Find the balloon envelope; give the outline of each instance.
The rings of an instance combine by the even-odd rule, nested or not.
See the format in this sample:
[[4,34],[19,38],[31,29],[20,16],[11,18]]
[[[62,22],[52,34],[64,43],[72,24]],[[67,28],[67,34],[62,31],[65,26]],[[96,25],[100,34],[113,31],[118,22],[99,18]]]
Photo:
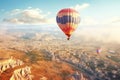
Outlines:
[[79,14],[76,10],[68,8],[64,9],[63,9],[58,12],[56,19],[57,23],[60,28],[65,34],[68,38],[68,41],[71,35],[76,29],[77,28],[79,23],[80,23],[80,18]]
[[97,54],[100,54],[102,50],[103,49],[99,48],[96,50]]

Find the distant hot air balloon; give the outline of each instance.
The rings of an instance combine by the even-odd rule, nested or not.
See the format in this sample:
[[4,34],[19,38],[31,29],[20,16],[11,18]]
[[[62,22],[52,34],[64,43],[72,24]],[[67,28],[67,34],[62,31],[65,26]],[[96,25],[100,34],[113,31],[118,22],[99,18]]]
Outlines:
[[97,54],[100,54],[102,50],[101,48],[97,48],[97,51],[96,49]]
[[65,34],[68,38],[67,39],[69,40],[71,35],[76,29],[77,28],[79,23],[80,23],[80,16],[78,12],[76,10],[68,8],[66,8],[61,10],[60,10],[57,15],[56,19],[57,23],[60,28]]

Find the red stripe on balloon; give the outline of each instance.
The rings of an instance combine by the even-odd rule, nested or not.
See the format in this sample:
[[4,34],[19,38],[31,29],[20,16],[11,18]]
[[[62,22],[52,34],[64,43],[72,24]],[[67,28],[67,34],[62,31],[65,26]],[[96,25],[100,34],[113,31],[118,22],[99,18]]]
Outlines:
[[74,28],[70,26],[70,27],[63,28],[62,31],[66,34],[70,34],[71,36],[70,32],[73,32],[75,29]]
[[75,13],[73,12],[77,13],[78,13],[78,12],[70,8],[65,8],[67,9],[62,9],[61,12],[60,10],[58,14],[63,13],[69,13],[67,12],[72,13],[70,12]]

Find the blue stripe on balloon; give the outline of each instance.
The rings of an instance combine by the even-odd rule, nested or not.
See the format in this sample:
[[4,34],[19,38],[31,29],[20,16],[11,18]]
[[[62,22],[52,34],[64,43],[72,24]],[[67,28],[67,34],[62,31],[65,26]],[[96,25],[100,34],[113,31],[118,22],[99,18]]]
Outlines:
[[66,23],[70,23],[79,24],[80,22],[80,17],[73,17],[69,15],[70,16],[65,16],[67,15],[60,17],[57,16],[56,19],[57,23],[66,24]]

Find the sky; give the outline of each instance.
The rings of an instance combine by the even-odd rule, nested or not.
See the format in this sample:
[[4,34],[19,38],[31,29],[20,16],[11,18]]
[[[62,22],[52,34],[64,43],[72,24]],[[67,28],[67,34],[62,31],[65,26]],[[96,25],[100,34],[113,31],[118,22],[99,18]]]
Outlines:
[[[9,26],[10,24],[18,26],[16,25],[43,25],[43,23],[46,27],[50,27],[50,25],[57,27],[56,20],[56,15],[58,11],[64,8],[73,8],[79,12],[81,20],[79,27],[75,32],[74,35],[84,35],[88,37],[90,36],[95,37],[98,39],[105,39],[106,36],[103,35],[107,35],[108,38],[107,39],[111,40],[120,41],[118,33],[119,35],[120,33],[120,0],[0,0],[0,28],[4,27],[3,25]],[[87,34],[90,33],[89,35]]]

